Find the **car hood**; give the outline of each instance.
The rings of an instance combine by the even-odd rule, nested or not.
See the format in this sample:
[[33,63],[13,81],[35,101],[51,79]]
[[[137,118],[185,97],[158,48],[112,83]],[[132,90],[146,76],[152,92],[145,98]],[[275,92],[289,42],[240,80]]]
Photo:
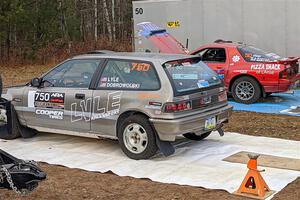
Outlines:
[[142,30],[140,30],[140,34],[147,38],[154,46],[158,48],[161,53],[166,53],[185,54],[189,54],[189,51],[175,38],[164,29],[163,29],[156,25],[150,22],[143,22],[136,25]]
[[6,87],[3,88],[1,98],[3,98],[7,100],[12,100],[12,94],[17,94],[15,93],[22,94],[23,92],[23,88],[26,87],[26,84],[21,84],[23,85],[18,85]]

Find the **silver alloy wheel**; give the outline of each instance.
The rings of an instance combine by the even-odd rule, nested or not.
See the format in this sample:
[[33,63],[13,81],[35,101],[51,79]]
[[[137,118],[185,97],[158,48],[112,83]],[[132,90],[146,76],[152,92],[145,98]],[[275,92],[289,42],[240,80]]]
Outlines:
[[242,81],[238,83],[235,89],[235,92],[238,98],[245,101],[250,100],[252,97],[253,99],[253,97],[255,93],[255,89],[251,82],[246,81]]
[[123,136],[123,140],[126,147],[130,152],[137,154],[142,153],[146,148],[148,144],[148,139],[147,134],[144,128],[140,125],[136,123],[131,123],[124,129]]

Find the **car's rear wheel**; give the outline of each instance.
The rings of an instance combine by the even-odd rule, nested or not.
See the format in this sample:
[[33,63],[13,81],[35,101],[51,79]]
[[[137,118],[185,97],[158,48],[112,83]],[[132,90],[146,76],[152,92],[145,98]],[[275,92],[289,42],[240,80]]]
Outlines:
[[189,133],[183,134],[184,137],[188,139],[193,140],[199,141],[204,139],[210,135],[212,131],[211,131],[204,133],[200,135],[196,135],[195,133]]
[[246,104],[250,104],[254,103],[260,99],[261,95],[261,89],[259,83],[254,79],[250,77],[244,76],[245,77],[241,77],[234,81],[233,85],[232,86],[232,95],[235,101],[241,103]]
[[119,144],[123,152],[130,158],[137,160],[143,159],[147,159],[153,156],[157,152],[158,148],[156,144],[156,140],[155,133],[152,128],[146,116],[141,115],[132,115],[125,119],[118,129],[118,136]]

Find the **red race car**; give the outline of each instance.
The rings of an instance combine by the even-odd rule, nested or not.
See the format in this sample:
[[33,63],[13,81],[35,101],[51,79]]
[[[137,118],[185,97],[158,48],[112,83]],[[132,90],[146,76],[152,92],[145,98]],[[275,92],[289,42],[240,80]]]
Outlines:
[[295,57],[283,58],[273,53],[266,52],[252,46],[241,43],[237,43],[230,41],[217,40],[213,43],[204,45],[197,49],[190,52],[172,36],[163,29],[149,22],[137,24],[142,28],[141,34],[147,38],[163,53],[175,53],[199,55],[206,64],[218,73],[221,78],[223,78],[228,92],[238,102],[246,104],[250,104],[258,101],[261,97],[265,97],[273,93],[281,92],[285,92],[295,87],[300,84],[299,61],[299,57]]

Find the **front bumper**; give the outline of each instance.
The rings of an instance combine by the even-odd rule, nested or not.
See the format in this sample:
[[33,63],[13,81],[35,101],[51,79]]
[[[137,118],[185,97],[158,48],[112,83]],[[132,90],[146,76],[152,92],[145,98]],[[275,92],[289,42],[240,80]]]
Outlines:
[[233,106],[229,105],[223,107],[206,112],[190,116],[177,119],[155,119],[151,118],[149,119],[150,121],[153,125],[159,137],[162,141],[174,141],[176,136],[179,135],[186,133],[193,132],[197,134],[201,134],[206,132],[209,131],[204,129],[206,120],[211,117],[216,116],[217,121],[217,127],[221,125],[223,123],[227,122],[232,112]]

